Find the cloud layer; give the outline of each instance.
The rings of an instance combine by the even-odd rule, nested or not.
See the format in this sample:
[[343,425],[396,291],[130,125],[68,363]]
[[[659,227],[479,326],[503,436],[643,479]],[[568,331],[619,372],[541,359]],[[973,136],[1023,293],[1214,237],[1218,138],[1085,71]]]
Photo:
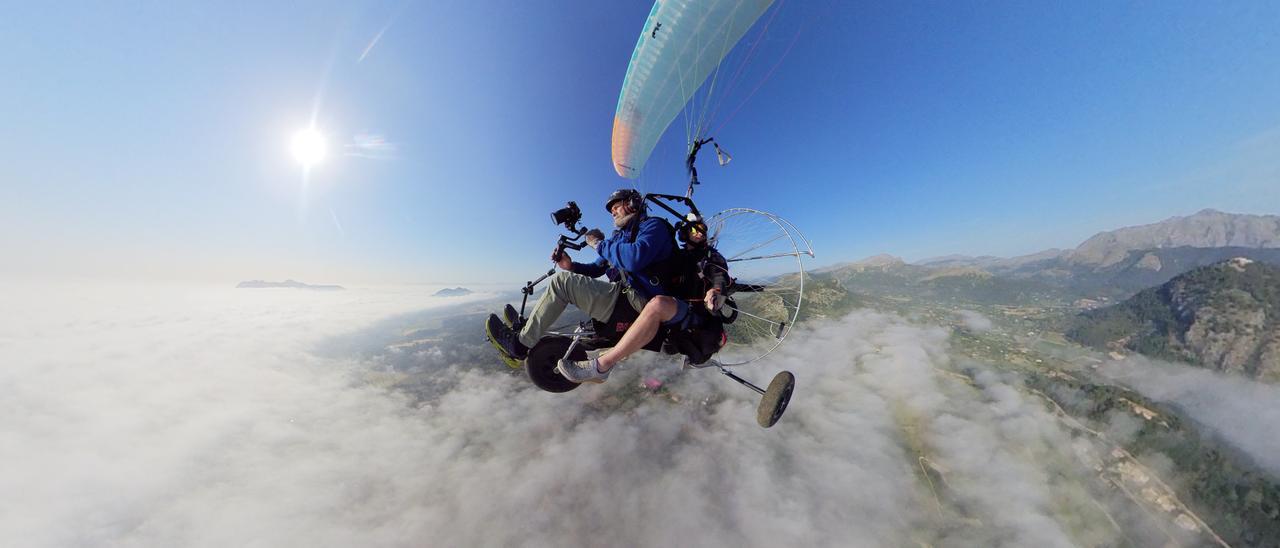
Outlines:
[[[0,332],[0,455],[0,544],[29,546],[90,544],[218,546],[595,545],[742,545],[895,546],[904,545],[1067,546],[1112,540],[1116,528],[1096,514],[1089,473],[1072,454],[1077,441],[1039,401],[1028,399],[1017,378],[948,356],[948,331],[909,323],[895,316],[863,312],[798,333],[767,362],[738,371],[759,384],[786,368],[799,379],[791,407],[778,425],[766,431],[754,423],[756,395],[710,371],[680,372],[676,364],[649,354],[632,359],[607,383],[556,396],[538,391],[493,360],[415,336],[442,303],[427,288],[326,293],[149,287],[14,293],[15,310]],[[666,381],[657,392],[638,387],[646,377]],[[465,348],[484,350],[478,329]]]
[[1280,477],[1280,386],[1260,383],[1244,378],[1180,364],[1155,361],[1133,354],[1122,360],[1110,362],[1102,371],[1153,400],[1172,405],[1185,415],[1249,457],[1256,464],[1276,477]]

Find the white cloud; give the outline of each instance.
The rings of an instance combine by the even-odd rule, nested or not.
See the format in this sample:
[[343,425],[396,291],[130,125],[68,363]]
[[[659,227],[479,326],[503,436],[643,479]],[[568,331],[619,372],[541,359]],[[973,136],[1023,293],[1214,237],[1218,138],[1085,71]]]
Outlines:
[[1249,456],[1255,463],[1273,474],[1280,476],[1280,386],[1260,383],[1239,376],[1223,374],[1197,367],[1151,360],[1134,354],[1122,360],[1109,362],[1100,370],[1155,401],[1170,404],[1200,425],[1221,436],[1223,440]]
[[[449,352],[390,350],[378,337],[412,331],[411,313],[436,304],[428,290],[318,293],[219,289],[141,288],[111,292],[94,289],[8,295],[15,306],[0,332],[0,492],[0,545],[373,545],[766,545],[869,546],[902,545],[1067,546],[1076,538],[1104,538],[1111,526],[1072,519],[1070,487],[1083,473],[1064,455],[1071,438],[1037,402],[1025,400],[1014,379],[964,363],[976,373],[972,384],[956,378],[945,329],[916,326],[894,316],[863,312],[800,332],[767,362],[738,372],[761,384],[783,367],[798,375],[796,398],[778,426],[765,430],[754,424],[755,395],[710,371],[678,372],[675,364],[648,353],[625,364],[610,382],[558,396],[538,391],[497,363],[478,369],[439,361]],[[436,395],[388,390],[366,381],[390,359],[412,364],[419,356],[432,369],[411,374],[450,380]],[[650,395],[634,390],[642,375],[665,378],[667,391]],[[933,486],[921,476],[923,458],[942,471]]]
[[970,310],[959,310],[957,312],[964,326],[973,331],[988,331],[992,329],[993,325],[992,321],[982,314],[978,312]]

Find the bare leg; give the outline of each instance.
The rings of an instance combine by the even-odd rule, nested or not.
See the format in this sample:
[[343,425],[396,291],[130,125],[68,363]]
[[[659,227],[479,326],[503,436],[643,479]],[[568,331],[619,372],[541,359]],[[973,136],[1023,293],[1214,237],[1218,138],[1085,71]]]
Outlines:
[[[598,370],[602,373],[608,371],[623,359],[641,348],[652,340],[661,324],[673,318],[679,310],[676,302],[673,298],[666,296],[658,296],[648,301],[637,319],[613,348],[598,358]],[[617,306],[626,306],[625,302],[620,302]]]

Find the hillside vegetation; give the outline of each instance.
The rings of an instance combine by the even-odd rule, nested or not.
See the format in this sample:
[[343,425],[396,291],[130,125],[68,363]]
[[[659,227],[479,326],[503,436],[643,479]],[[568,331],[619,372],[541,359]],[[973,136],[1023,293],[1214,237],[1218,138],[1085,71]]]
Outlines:
[[1080,314],[1067,333],[1068,338],[1089,346],[1102,349],[1125,349],[1158,358],[1181,361],[1270,381],[1280,380],[1280,297],[1280,268],[1242,259],[1235,259],[1185,273],[1158,287],[1147,289],[1117,305]]

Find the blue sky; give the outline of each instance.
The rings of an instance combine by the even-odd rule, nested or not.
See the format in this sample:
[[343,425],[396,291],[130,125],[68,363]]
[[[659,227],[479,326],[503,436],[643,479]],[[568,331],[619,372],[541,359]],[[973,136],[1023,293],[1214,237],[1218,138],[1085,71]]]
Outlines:
[[[646,2],[31,3],[7,7],[0,25],[0,120],[0,205],[2,274],[91,277],[194,278],[216,281],[290,277],[316,282],[518,282],[543,270],[556,233],[547,213],[571,199],[583,205],[589,225],[608,224],[599,202],[612,189],[631,184],[615,175],[608,159],[612,118],[628,59],[651,5]],[[769,210],[792,220],[814,243],[820,266],[886,251],[912,260],[951,253],[1013,255],[1075,245],[1095,232],[1213,208],[1242,213],[1280,213],[1280,4],[1260,3],[981,2],[862,3],[789,0],[780,4],[767,33],[749,32],[743,44],[760,42],[738,85],[724,94],[715,135],[735,157],[726,169],[704,160],[698,200],[705,211],[741,206]],[[659,144],[639,185],[645,191],[681,192],[683,131],[678,122]],[[332,153],[306,177],[288,152],[289,136],[314,118]],[[331,154],[372,139],[388,145],[356,155]]]

